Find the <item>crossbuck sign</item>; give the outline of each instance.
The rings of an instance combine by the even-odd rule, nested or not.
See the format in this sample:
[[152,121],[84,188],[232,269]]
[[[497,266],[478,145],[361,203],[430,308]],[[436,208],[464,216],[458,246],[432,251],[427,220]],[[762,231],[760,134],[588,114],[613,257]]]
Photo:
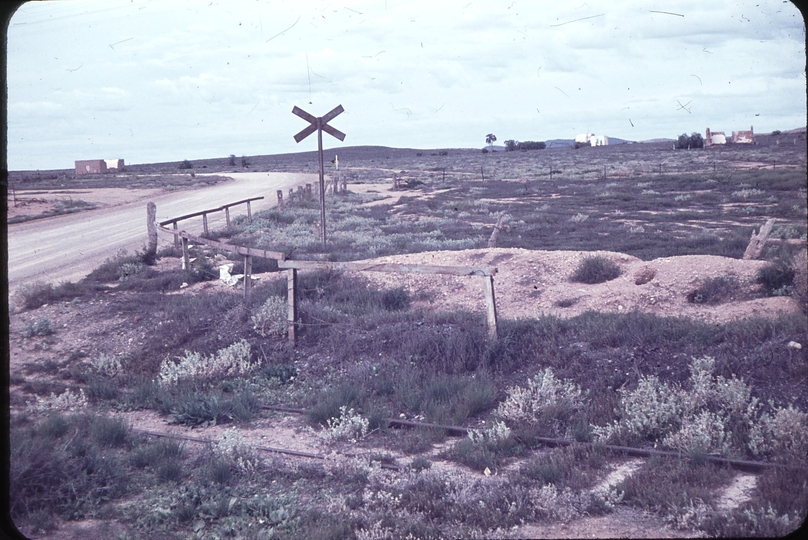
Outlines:
[[316,117],[303,110],[296,106],[293,108],[292,113],[311,123],[293,137],[298,144],[316,130],[318,135],[319,182],[320,189],[321,221],[321,236],[323,249],[326,245],[325,204],[324,167],[323,162],[322,132],[324,131],[343,142],[345,134],[331,126],[327,123],[344,111],[343,106],[339,105],[333,109],[322,117]]

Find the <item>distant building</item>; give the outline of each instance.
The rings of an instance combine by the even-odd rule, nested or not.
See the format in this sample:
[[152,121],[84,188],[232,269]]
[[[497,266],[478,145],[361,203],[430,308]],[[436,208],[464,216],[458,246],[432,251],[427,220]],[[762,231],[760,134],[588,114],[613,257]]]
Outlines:
[[738,144],[754,144],[754,137],[753,126],[750,126],[750,130],[746,131],[732,131],[732,142]]
[[88,174],[100,174],[110,172],[114,170],[122,170],[124,166],[124,159],[112,159],[108,160],[100,159],[95,159],[93,160],[79,160],[75,161],[75,171],[77,175]]
[[593,133],[586,134],[581,134],[576,136],[574,142],[576,146],[584,145],[597,146],[604,146],[609,144],[609,140],[607,136],[603,135],[597,136]]
[[715,145],[724,145],[727,143],[726,136],[724,132],[711,132],[710,128],[706,128],[706,135],[704,143],[704,147],[709,147]]
[[107,165],[104,159],[96,159],[92,160],[79,160],[75,161],[75,171],[77,175],[86,174],[98,174],[107,172]]
[[104,161],[106,162],[106,166],[108,171],[116,170],[121,171],[124,167],[124,159],[109,159]]
[[609,144],[609,140],[607,136],[602,135],[600,136],[594,136],[590,137],[589,141],[592,146],[605,146]]

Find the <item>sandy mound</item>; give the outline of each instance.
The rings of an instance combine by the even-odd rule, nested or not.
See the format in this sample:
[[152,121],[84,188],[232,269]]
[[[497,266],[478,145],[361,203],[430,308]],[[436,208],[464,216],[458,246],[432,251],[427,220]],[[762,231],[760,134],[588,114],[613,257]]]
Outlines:
[[[764,261],[743,260],[707,255],[697,255],[661,258],[646,262],[631,256],[614,252],[538,251],[516,248],[494,248],[457,251],[444,251],[381,257],[373,262],[443,265],[495,266],[498,270],[494,280],[498,315],[512,319],[550,315],[562,317],[571,317],[590,310],[605,312],[623,313],[635,310],[665,316],[683,316],[707,322],[720,323],[751,316],[776,317],[781,313],[800,312],[799,304],[791,297],[763,297],[754,279],[757,271],[768,263]],[[483,278],[439,275],[364,273],[365,276],[378,285],[387,287],[404,286],[414,295],[425,292],[429,299],[424,304],[440,309],[462,309],[484,312]],[[605,283],[592,285],[570,282],[570,277],[582,259],[592,255],[603,255],[613,260],[622,270],[622,276]],[[714,305],[690,303],[686,297],[706,279],[722,276],[733,276],[741,286],[726,302]]]

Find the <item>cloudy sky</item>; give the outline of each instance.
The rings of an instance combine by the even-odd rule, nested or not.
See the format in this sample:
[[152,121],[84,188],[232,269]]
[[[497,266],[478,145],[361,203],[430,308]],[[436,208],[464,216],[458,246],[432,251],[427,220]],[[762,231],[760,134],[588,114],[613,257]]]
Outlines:
[[787,0],[648,1],[360,0],[65,0],[26,3],[12,16],[8,29],[8,161],[10,170],[72,168],[74,159],[121,158],[134,163],[316,150],[316,135],[296,145],[292,136],[308,125],[290,112],[295,105],[319,117],[340,103],[346,111],[330,123],[348,135],[343,143],[324,134],[327,149],[350,145],[379,145],[416,148],[482,147],[489,132],[501,141],[570,138],[585,131],[636,141],[710,129],[729,131],[754,127],[757,132],[792,129],[806,125],[805,27],[801,13]]

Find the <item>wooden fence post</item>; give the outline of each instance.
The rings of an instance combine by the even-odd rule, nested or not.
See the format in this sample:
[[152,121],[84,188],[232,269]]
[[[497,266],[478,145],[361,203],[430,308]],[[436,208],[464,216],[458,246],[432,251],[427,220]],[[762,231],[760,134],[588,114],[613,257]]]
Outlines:
[[246,202],[247,206],[248,222],[251,223],[252,223],[251,204],[249,200]]
[[204,236],[208,236],[209,233],[208,228],[207,214],[202,213],[203,220],[203,224]]
[[246,302],[249,298],[251,289],[252,259],[253,258],[249,255],[245,255],[244,262],[244,298]]
[[230,228],[231,223],[230,222],[230,218],[229,207],[225,207],[226,220],[226,224],[227,228]]
[[488,242],[488,248],[496,248],[497,239],[503,227],[504,220],[509,216],[505,212],[501,213]]
[[190,260],[189,256],[188,241],[186,237],[182,237],[181,242],[182,242],[183,264],[183,270],[190,271]]
[[283,194],[283,190],[277,190],[277,201],[279,210],[282,211],[284,210]]
[[485,291],[487,315],[487,322],[489,338],[496,340],[498,339],[497,318],[495,301],[493,276],[483,276],[485,284]]
[[306,200],[311,202],[312,198],[312,185],[311,183],[307,183],[305,187],[306,191]]
[[288,197],[290,202],[293,201],[294,197],[294,192],[293,188],[289,188],[289,192]]
[[155,256],[157,252],[157,246],[158,240],[156,224],[156,204],[150,201],[147,205],[147,233],[148,239],[146,251],[146,255]]
[[174,222],[173,223],[173,228],[175,232],[174,235],[174,243],[175,247],[179,247],[180,245],[180,239],[178,233],[177,235],[178,226],[176,221]]
[[298,315],[297,308],[297,269],[292,268],[287,270],[287,310],[288,338],[289,342],[294,346],[296,343],[297,338],[296,327]]

